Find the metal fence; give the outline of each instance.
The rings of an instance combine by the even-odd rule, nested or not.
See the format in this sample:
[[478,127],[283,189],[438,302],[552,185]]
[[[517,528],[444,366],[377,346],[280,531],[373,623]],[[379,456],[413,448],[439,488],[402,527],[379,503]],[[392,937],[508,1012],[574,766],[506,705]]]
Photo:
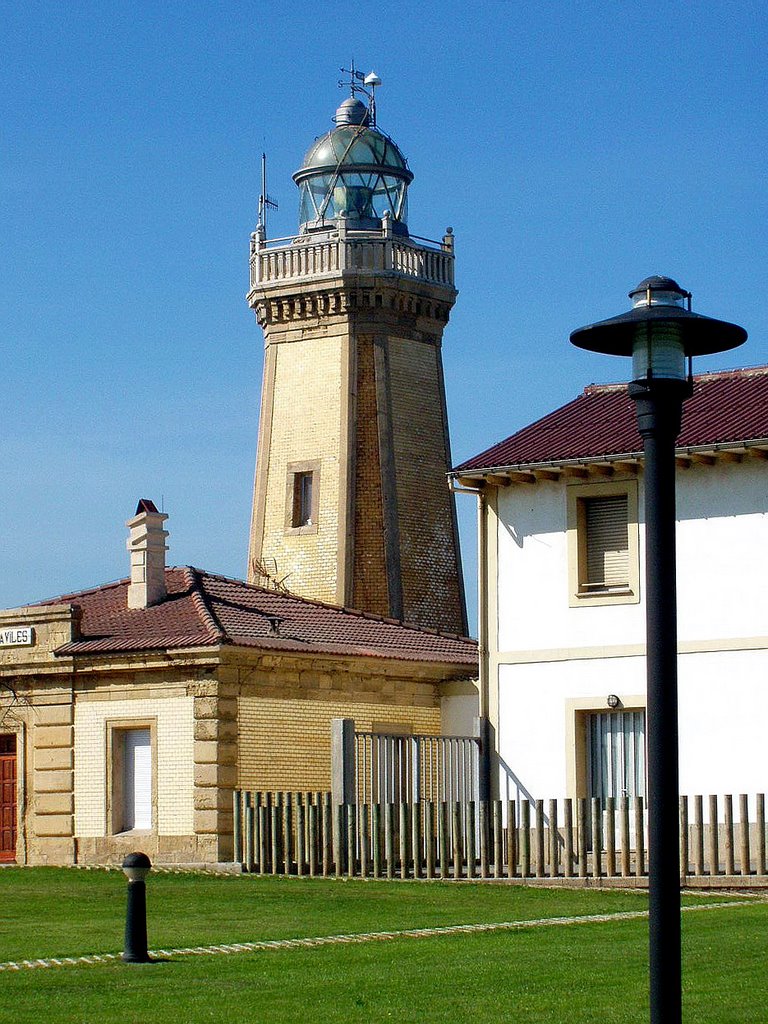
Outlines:
[[354,731],[355,801],[357,805],[431,801],[457,801],[464,803],[477,799],[479,772],[479,739],[466,736],[401,735]]

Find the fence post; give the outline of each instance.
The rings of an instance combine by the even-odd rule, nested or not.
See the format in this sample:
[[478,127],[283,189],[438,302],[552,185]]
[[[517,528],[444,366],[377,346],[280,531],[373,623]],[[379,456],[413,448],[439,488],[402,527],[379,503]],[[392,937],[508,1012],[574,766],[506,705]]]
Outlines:
[[734,858],[734,836],[732,796],[728,794],[724,796],[724,812],[725,834],[724,838],[725,854],[725,874],[732,877],[735,873]]
[[411,807],[411,824],[413,871],[413,875],[414,879],[421,877],[422,869],[422,840],[421,817],[421,802],[414,801]]
[[331,797],[331,793],[324,793],[322,807],[322,873],[324,877],[330,876],[332,856],[332,839],[333,827]]
[[259,872],[263,875],[267,873],[268,867],[268,857],[269,853],[268,836],[269,825],[267,799],[266,794],[259,794],[257,810],[258,814],[258,826]]
[[476,834],[476,825],[475,800],[469,800],[466,805],[465,825],[466,845],[466,858],[467,864],[466,877],[469,879],[475,877],[476,867],[476,844],[475,840]]
[[363,879],[368,877],[370,865],[369,815],[369,805],[364,803],[360,807],[359,827],[360,833],[360,875]]
[[280,795],[275,792],[275,798],[271,808],[271,841],[272,845],[271,856],[271,873],[277,876],[280,872]]
[[531,873],[530,838],[530,804],[526,798],[520,803],[520,813],[521,817],[519,838],[521,877],[529,877]]
[[425,867],[426,871],[426,878],[432,880],[435,876],[435,805],[433,800],[427,800],[424,805],[424,841],[426,857]]
[[602,874],[602,819],[601,800],[597,797],[592,797],[591,806],[592,855],[592,874],[595,879],[599,879]]
[[448,804],[444,800],[438,803],[438,831],[440,872],[440,876],[443,880],[449,877],[449,833]]
[[642,877],[645,873],[645,855],[643,799],[640,795],[635,798],[635,851],[636,855],[635,864],[635,872],[637,877]]
[[621,873],[622,877],[628,877],[630,873],[630,839],[629,816],[629,796],[621,796],[619,805],[620,813],[620,836],[621,848],[620,852],[621,866]]
[[390,880],[394,877],[394,804],[390,802],[386,802],[384,810],[384,819],[386,874],[386,878]]
[[512,878],[516,876],[517,866],[518,837],[517,830],[516,805],[515,800],[507,800],[507,877]]
[[564,877],[573,877],[574,869],[573,830],[573,809],[572,798],[566,798],[564,802],[564,834],[565,838],[564,859]]
[[534,807],[535,811],[535,872],[537,879],[545,876],[545,847],[544,826],[543,799],[536,799]]
[[233,790],[233,862],[242,864],[243,860],[242,814],[242,794],[240,790]]
[[709,872],[710,876],[718,875],[720,870],[719,863],[719,819],[717,801],[717,795],[709,795]]
[[452,805],[453,859],[453,874],[456,879],[460,878],[461,874],[463,858],[462,823],[461,804],[459,801],[454,801]]
[[751,861],[750,852],[748,798],[747,794],[741,794],[739,798],[740,806],[740,872],[742,876],[751,875]]
[[682,880],[689,874],[689,826],[688,803],[687,795],[679,795],[679,873]]
[[557,799],[550,799],[548,804],[549,816],[549,878],[557,878],[559,875],[559,837]]
[[577,840],[578,848],[578,869],[579,877],[583,878],[587,877],[587,850],[588,846],[587,839],[588,828],[587,807],[587,800],[584,796],[577,799],[577,810],[578,820],[577,824],[578,832]]
[[694,842],[693,859],[694,875],[701,876],[704,872],[704,838],[703,815],[703,797],[697,794],[694,798]]
[[489,827],[489,802],[486,800],[481,800],[478,805],[479,823],[480,865],[480,877],[484,879],[489,877],[489,838],[490,834]]
[[312,801],[310,797],[307,809],[308,813],[308,833],[309,861],[308,868],[310,877],[315,877],[317,873],[318,829],[318,805]]
[[344,840],[345,810],[346,808],[344,804],[333,804],[332,810],[333,842],[333,857],[335,873],[336,877],[342,877],[344,870]]
[[380,878],[382,873],[382,862],[381,807],[381,803],[374,803],[371,808],[372,830],[371,836],[372,848],[372,872],[374,878]]
[[283,855],[284,873],[290,876],[292,865],[292,800],[290,792],[286,792],[283,797],[283,812],[282,816],[283,838],[282,844],[283,848]]
[[301,794],[297,793],[295,799],[296,854],[296,867],[298,876],[303,876],[306,858],[305,839],[306,839],[305,808]]
[[616,837],[615,810],[615,797],[607,797],[606,806],[605,841],[606,855],[606,877],[616,877],[616,856],[615,841]]
[[356,805],[352,803],[345,806],[347,821],[346,820],[347,846],[346,856],[347,864],[347,874],[349,878],[355,877],[356,861],[356,834],[357,824]]
[[764,876],[766,873],[766,845],[765,822],[765,797],[763,793],[757,793],[756,798],[756,871],[758,876]]
[[252,802],[252,794],[248,792],[245,795],[245,867],[248,872],[254,872],[256,865],[256,860],[257,850],[255,845],[256,831],[256,820],[255,809]]
[[399,829],[400,875],[402,879],[407,879],[408,875],[409,853],[409,820],[408,807],[407,803],[401,801],[399,805]]
[[503,838],[502,815],[502,806],[500,800],[494,800],[492,805],[493,811],[493,820],[492,824],[493,834],[493,865],[494,869],[493,873],[495,878],[501,878],[503,873]]

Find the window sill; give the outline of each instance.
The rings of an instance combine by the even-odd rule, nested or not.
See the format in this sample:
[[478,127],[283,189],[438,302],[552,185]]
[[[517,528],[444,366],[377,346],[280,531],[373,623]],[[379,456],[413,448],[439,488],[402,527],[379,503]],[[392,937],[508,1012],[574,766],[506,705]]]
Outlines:
[[640,600],[639,593],[628,586],[626,589],[620,589],[600,591],[580,591],[571,595],[569,603],[571,607],[588,607],[618,604],[637,604]]
[[287,536],[301,536],[316,535],[318,532],[318,526],[315,524],[299,527],[286,527],[283,533]]

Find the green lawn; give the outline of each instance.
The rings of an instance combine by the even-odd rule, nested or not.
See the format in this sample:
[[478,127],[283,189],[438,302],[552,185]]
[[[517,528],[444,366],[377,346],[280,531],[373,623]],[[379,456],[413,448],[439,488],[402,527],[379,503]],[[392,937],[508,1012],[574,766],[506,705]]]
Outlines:
[[[216,1021],[229,1022],[462,1021],[637,1022],[647,1019],[647,922],[632,920],[497,932],[222,955],[176,957],[151,965],[125,965],[119,962],[0,973],[0,1022],[162,1024]],[[476,884],[368,882],[151,874],[147,884],[149,946],[169,948],[216,943],[389,930],[440,925],[534,919],[646,909],[645,893],[554,890]],[[118,951],[121,946],[126,882],[119,872],[40,869],[0,869],[0,961]],[[768,903],[684,915],[684,1007],[690,1023],[768,1021],[763,936],[768,922]],[[686,897],[691,904],[721,901],[720,896]]]

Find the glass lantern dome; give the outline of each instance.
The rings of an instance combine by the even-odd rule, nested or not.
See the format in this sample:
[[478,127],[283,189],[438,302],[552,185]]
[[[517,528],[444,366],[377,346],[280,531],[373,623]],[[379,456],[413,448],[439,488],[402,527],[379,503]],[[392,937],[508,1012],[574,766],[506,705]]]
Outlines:
[[337,127],[315,141],[306,153],[302,166],[292,177],[300,189],[300,208],[299,219],[301,231],[306,232],[328,229],[332,221],[345,216],[349,229],[380,230],[382,218],[388,214],[394,233],[407,235],[407,187],[414,178],[400,149],[386,134],[372,125],[368,107],[356,98],[350,97],[341,104],[334,118]]

